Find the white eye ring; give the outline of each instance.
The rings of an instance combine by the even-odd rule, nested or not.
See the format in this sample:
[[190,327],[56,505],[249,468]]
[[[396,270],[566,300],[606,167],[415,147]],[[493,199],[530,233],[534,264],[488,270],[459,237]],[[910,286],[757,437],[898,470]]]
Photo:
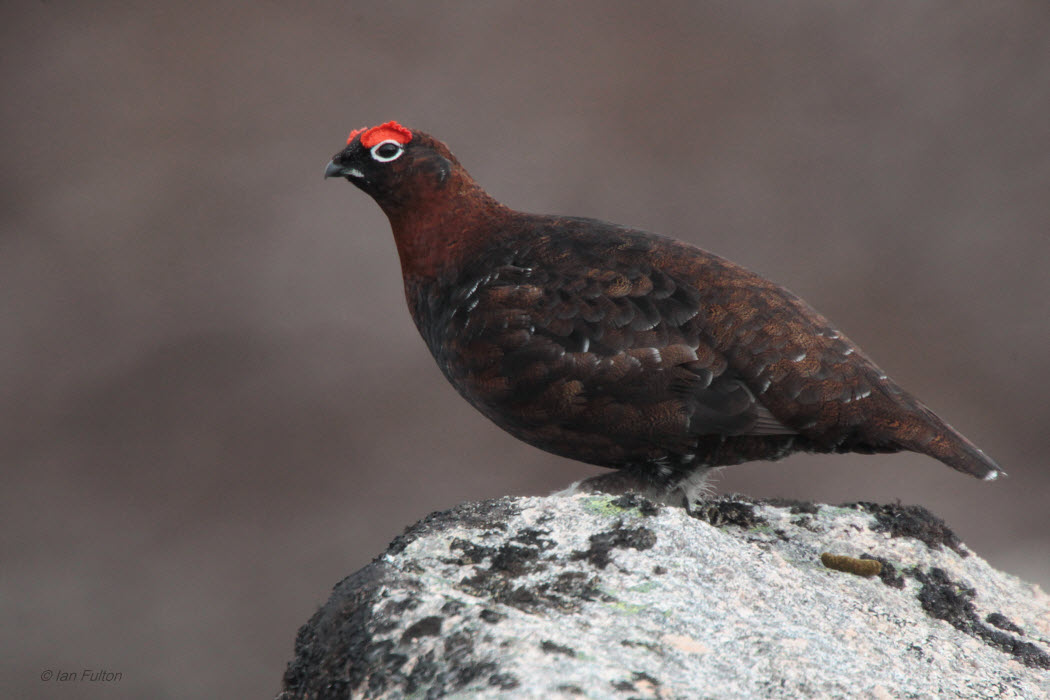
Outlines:
[[[397,159],[403,154],[404,148],[402,144],[392,139],[388,139],[381,142],[372,147],[370,151],[372,158],[379,162],[389,162]],[[396,152],[389,156],[384,156],[380,155],[379,150],[388,145],[392,145],[396,147]]]

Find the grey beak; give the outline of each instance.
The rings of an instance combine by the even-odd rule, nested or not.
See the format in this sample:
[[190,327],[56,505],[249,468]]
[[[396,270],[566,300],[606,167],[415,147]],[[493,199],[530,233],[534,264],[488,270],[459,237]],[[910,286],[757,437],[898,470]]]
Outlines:
[[345,176],[345,171],[343,167],[336,164],[331,159],[325,167],[324,178],[327,179],[331,177],[341,177]]

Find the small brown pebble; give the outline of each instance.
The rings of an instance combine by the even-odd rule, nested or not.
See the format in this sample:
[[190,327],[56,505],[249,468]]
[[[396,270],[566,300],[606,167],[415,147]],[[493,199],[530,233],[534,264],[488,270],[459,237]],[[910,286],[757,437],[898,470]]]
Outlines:
[[860,576],[869,577],[880,575],[882,568],[881,562],[869,559],[860,559],[844,555],[837,555],[826,552],[821,554],[820,560],[825,567],[831,569],[851,573]]

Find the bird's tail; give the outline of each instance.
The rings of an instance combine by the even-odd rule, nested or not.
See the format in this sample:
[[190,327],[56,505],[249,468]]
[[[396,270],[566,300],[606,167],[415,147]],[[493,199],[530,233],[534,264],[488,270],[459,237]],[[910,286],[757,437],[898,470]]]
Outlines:
[[[930,456],[959,471],[984,480],[993,480],[1006,474],[995,461],[990,458],[974,444],[922,404],[917,401],[918,420],[910,426],[905,427],[896,440],[902,448]],[[922,428],[916,430],[916,424]]]

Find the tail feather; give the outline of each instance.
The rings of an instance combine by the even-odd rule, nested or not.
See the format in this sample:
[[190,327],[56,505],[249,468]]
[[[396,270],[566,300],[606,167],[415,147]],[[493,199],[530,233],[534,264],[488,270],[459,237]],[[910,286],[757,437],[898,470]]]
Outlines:
[[924,406],[920,406],[921,416],[915,416],[922,430],[907,430],[907,435],[898,440],[902,448],[930,456],[959,471],[984,480],[993,480],[1006,474],[996,463],[974,444]]

